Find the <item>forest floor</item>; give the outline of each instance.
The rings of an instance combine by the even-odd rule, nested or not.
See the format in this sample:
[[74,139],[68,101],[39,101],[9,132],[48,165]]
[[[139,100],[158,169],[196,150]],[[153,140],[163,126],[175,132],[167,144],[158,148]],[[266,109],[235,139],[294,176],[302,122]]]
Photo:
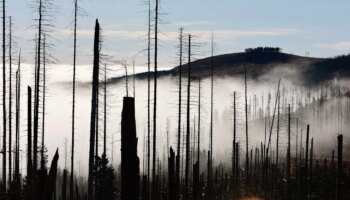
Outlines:
[[243,197],[238,200],[264,200],[262,198],[256,197]]

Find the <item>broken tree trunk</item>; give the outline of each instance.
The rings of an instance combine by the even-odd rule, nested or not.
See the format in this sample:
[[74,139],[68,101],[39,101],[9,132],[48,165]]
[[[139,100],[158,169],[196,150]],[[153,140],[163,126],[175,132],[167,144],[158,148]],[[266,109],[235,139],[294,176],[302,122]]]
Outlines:
[[139,159],[137,155],[137,142],[138,140],[136,134],[135,108],[134,98],[130,97],[124,97],[123,106],[121,126],[121,174],[121,200],[137,200],[139,197],[139,164]]
[[169,200],[173,200],[177,199],[176,194],[176,190],[175,183],[176,185],[175,174],[175,154],[171,146],[170,149],[170,157],[168,159],[168,188],[169,194],[168,198]]
[[96,19],[95,31],[94,48],[93,78],[92,87],[92,101],[91,105],[90,134],[90,139],[89,160],[88,182],[88,200],[93,200],[93,182],[94,162],[95,142],[96,120],[97,95],[99,78],[99,66],[100,58],[99,60],[100,52],[100,26],[98,20]]
[[45,187],[42,198],[40,199],[45,200],[53,199],[51,198],[53,197],[56,185],[57,167],[57,163],[59,158],[58,149],[57,149],[52,161],[48,177],[47,178],[45,183]]

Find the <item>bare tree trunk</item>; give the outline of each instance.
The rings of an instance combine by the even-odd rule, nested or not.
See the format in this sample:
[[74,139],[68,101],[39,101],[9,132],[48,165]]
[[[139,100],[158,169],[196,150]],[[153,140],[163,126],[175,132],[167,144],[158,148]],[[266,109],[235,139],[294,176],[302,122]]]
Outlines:
[[27,115],[27,132],[28,130],[27,137],[27,178],[29,188],[28,195],[31,195],[31,188],[30,188],[32,185],[32,150],[32,91],[31,87],[28,86],[28,102],[27,100],[28,105],[27,110],[28,108]]
[[179,45],[179,88],[178,111],[178,128],[177,147],[176,166],[176,198],[179,198],[180,192],[180,168],[181,146],[181,116],[182,96],[182,63],[183,43],[183,28],[180,28]]
[[44,34],[43,41],[43,90],[42,113],[42,131],[41,156],[41,169],[45,169],[45,159],[44,155],[45,147],[45,110],[46,92],[46,37]]
[[73,55],[73,83],[72,90],[73,88],[72,95],[72,135],[71,158],[71,162],[70,187],[70,200],[74,200],[74,158],[75,130],[75,103],[76,79],[76,57],[77,37],[77,20],[78,4],[78,0],[75,0],[74,11],[74,31],[73,35],[74,35]]
[[106,155],[106,148],[107,132],[107,77],[106,79],[107,75],[107,67],[105,63],[104,70],[104,135],[103,142],[104,140],[103,147],[103,154]]
[[171,146],[170,148],[170,154],[168,158],[168,191],[169,191],[168,198],[170,200],[176,200],[177,198],[176,194],[175,193],[176,188],[175,185],[175,154]]
[[201,80],[199,77],[198,84],[199,84],[198,87],[198,133],[197,144],[198,142],[197,151],[197,156],[198,168],[198,172],[199,174],[200,166],[200,132],[201,122],[200,124],[201,118],[201,114],[200,116],[201,112]]
[[135,109],[135,103],[134,98],[128,97],[124,97],[123,104],[122,116],[121,129],[121,174],[121,181],[122,179],[121,188],[121,200],[137,200],[139,197],[139,187],[140,189],[139,180],[139,159],[137,153],[137,146],[138,140],[136,132]]
[[42,0],[39,0],[39,11],[38,30],[37,51],[37,56],[36,77],[36,83],[34,105],[34,126],[33,129],[34,133],[33,152],[33,168],[34,172],[36,172],[38,167],[37,168],[38,160],[38,133],[39,125],[38,127],[39,119],[39,101],[40,93],[39,95],[40,87],[40,76],[41,56],[41,47],[42,27]]
[[287,198],[290,199],[291,191],[291,176],[290,172],[291,168],[291,161],[290,163],[291,155],[290,141],[291,133],[291,124],[290,109],[290,105],[288,105],[288,139],[287,156]]
[[342,200],[343,198],[343,186],[342,188],[343,182],[343,135],[341,134],[342,135],[338,135],[338,170],[337,177],[338,175],[337,182],[337,200]]
[[147,56],[148,62],[147,60],[148,71],[147,75],[148,77],[148,81],[147,86],[148,90],[147,103],[147,185],[147,200],[150,199],[150,195],[151,193],[149,188],[150,188],[150,166],[151,160],[150,162],[151,157],[150,142],[151,137],[150,134],[151,130],[150,117],[151,113],[150,102],[151,101],[150,96],[150,84],[151,76],[150,78],[151,53],[151,5],[151,0],[148,0],[148,36]]
[[188,81],[187,88],[187,120],[186,143],[186,152],[185,171],[185,183],[184,199],[186,200],[189,198],[188,193],[189,176],[189,172],[190,152],[190,90],[191,68],[191,36],[189,33],[188,42],[189,42],[188,47],[188,73],[187,77]]
[[245,68],[245,121],[247,122],[245,122],[246,140],[246,165],[245,165],[247,172],[246,171],[247,177],[247,185],[249,182],[249,178],[250,174],[249,167],[249,152],[248,148],[249,143],[248,130],[248,113],[247,96],[247,76],[246,65]]
[[208,162],[209,162],[208,176],[208,186],[209,190],[211,190],[213,178],[213,161],[212,157],[213,153],[213,113],[213,107],[214,101],[213,103],[214,97],[214,76],[213,72],[214,64],[214,35],[212,35],[211,42],[211,66],[210,64],[211,70],[211,88],[210,107],[210,142],[209,144],[210,158]]
[[236,130],[237,126],[236,121],[237,114],[236,105],[236,91],[234,91],[233,96],[233,153],[232,158],[233,160],[232,167],[233,181],[236,182],[237,180],[237,176],[236,170],[237,172],[236,165],[236,150],[237,152],[236,145]]
[[16,75],[16,117],[16,150],[15,170],[15,178],[19,183],[20,179],[19,165],[20,155],[20,99],[21,91],[20,80],[21,74],[20,70],[21,60],[21,51],[19,54],[18,67],[18,69]]
[[2,180],[2,184],[3,188],[2,189],[3,193],[5,193],[7,188],[7,178],[6,163],[7,159],[6,152],[7,148],[6,143],[6,138],[7,134],[6,129],[7,125],[6,118],[6,90],[6,43],[5,45],[6,39],[6,17],[5,19],[6,8],[5,4],[6,0],[2,0],[3,12],[3,39],[2,50],[3,71],[3,98],[2,96],[3,102],[3,147],[2,151],[3,155],[3,161],[2,176],[3,176]]
[[98,89],[99,75],[99,64],[100,58],[99,60],[100,52],[99,46],[100,42],[100,26],[97,19],[96,20],[95,32],[94,41],[94,61],[93,72],[92,93],[91,113],[90,130],[90,139],[89,160],[88,182],[88,200],[93,200],[93,180],[94,164],[95,142],[96,120],[97,96]]
[[12,19],[10,15],[9,20],[9,62],[9,126],[9,143],[8,141],[9,148],[8,146],[9,152],[8,150],[9,156],[9,170],[8,172],[9,178],[8,180],[11,185],[12,179],[12,150],[13,152],[12,145]]
[[156,0],[155,15],[155,31],[154,56],[154,97],[153,102],[154,100],[153,113],[153,159],[152,178],[152,198],[153,200],[156,195],[157,191],[156,190],[156,146],[157,122],[157,77],[158,55],[158,15],[159,13],[158,8],[159,0]]

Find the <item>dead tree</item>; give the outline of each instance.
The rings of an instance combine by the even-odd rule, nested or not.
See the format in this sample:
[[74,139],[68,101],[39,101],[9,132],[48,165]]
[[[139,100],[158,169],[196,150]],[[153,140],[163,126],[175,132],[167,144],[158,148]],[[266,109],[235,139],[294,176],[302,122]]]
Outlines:
[[105,63],[104,70],[104,135],[103,142],[104,140],[103,147],[103,154],[106,155],[106,149],[107,133],[107,67]]
[[180,168],[181,144],[181,120],[182,92],[182,65],[183,45],[183,28],[180,28],[179,43],[179,87],[179,91],[178,96],[179,94],[178,101],[178,127],[177,146],[176,166],[176,198],[179,198],[180,188]]
[[342,189],[343,183],[343,135],[341,134],[337,136],[338,142],[338,170],[337,177],[338,175],[337,182],[337,200],[342,200],[343,198],[343,187]]
[[57,149],[55,154],[51,163],[49,174],[46,180],[45,185],[44,191],[41,200],[43,200],[52,199],[56,186],[57,167],[57,163],[59,158],[58,149]]
[[209,145],[210,157],[208,167],[209,167],[208,172],[208,186],[209,190],[210,190],[212,186],[213,176],[213,161],[212,157],[213,153],[213,114],[214,94],[214,36],[212,33],[211,44],[211,52],[210,67],[211,83],[211,87],[210,106],[210,138]]
[[67,171],[65,168],[63,171],[63,177],[62,188],[62,192],[61,194],[62,198],[60,199],[65,200],[67,199],[66,188],[67,190]]
[[6,0],[2,0],[3,14],[2,19],[3,19],[2,23],[3,27],[3,31],[2,36],[3,34],[2,48],[2,52],[3,72],[3,98],[2,96],[3,102],[3,147],[2,151],[3,155],[2,176],[2,192],[5,193],[7,188],[7,172],[6,168],[7,160],[6,152],[7,148],[6,143],[7,145],[7,134],[6,130],[7,124],[6,115],[7,117],[6,110],[6,90],[7,92],[6,85],[6,35],[6,20],[5,16],[6,10],[6,6],[5,4]]
[[290,109],[290,105],[288,105],[288,138],[287,155],[287,198],[290,199],[291,191],[291,176],[290,172],[291,168],[291,146],[290,142],[291,132],[291,122]]
[[249,167],[249,152],[248,147],[249,149],[248,130],[248,113],[247,96],[247,76],[246,65],[245,67],[245,121],[247,122],[245,122],[246,140],[246,166],[247,181],[247,185],[249,182],[249,178],[250,174]]
[[33,172],[32,166],[33,162],[32,164],[32,91],[31,87],[28,86],[27,92],[28,90],[27,111],[27,153],[27,184],[29,188],[27,189],[29,190],[28,193],[29,197],[31,194],[31,190],[30,188],[32,184],[32,170]]
[[236,182],[237,178],[237,169],[238,171],[236,164],[236,150],[237,152],[236,145],[236,136],[237,124],[236,116],[237,118],[236,101],[236,91],[234,91],[233,96],[233,153],[232,157],[233,161],[232,163],[232,167],[233,181]]
[[96,120],[97,99],[99,83],[99,72],[100,50],[100,26],[98,20],[96,19],[95,31],[94,40],[94,52],[93,71],[92,92],[92,97],[90,127],[90,139],[89,160],[88,182],[88,200],[93,200],[93,180],[94,164],[95,142]]
[[12,181],[12,151],[13,153],[12,144],[12,101],[12,19],[10,15],[9,20],[9,43],[8,45],[9,49],[8,54],[9,52],[9,102],[9,120],[8,125],[9,129],[8,133],[9,137],[8,145],[9,161],[9,165],[8,170],[9,168],[8,175],[9,175],[8,180],[10,184]]
[[42,76],[43,81],[42,90],[43,90],[42,101],[42,128],[42,132],[41,149],[41,169],[43,170],[46,168],[45,163],[45,157],[44,153],[45,149],[45,111],[46,91],[46,36],[44,33],[43,38],[43,78]]
[[158,68],[157,70],[158,62],[158,25],[159,5],[159,0],[156,0],[155,11],[155,22],[154,45],[154,88],[153,109],[153,156],[152,177],[152,198],[156,197],[157,196],[156,185],[156,147],[157,121],[157,84]]
[[170,155],[168,159],[168,189],[169,193],[168,196],[169,200],[175,200],[177,199],[176,194],[176,190],[175,183],[176,185],[175,178],[175,154],[171,146],[170,149]]
[[303,185],[305,186],[307,192],[306,193],[307,195],[308,191],[308,185],[307,181],[308,177],[308,168],[309,162],[308,158],[310,157],[308,157],[309,151],[309,125],[307,125],[307,129],[306,144],[305,162],[304,165],[304,178],[303,183],[304,181]]
[[70,200],[74,200],[74,158],[75,130],[75,106],[76,98],[75,100],[76,84],[76,59],[77,39],[77,20],[78,4],[78,0],[75,0],[74,5],[74,29],[73,33],[74,37],[73,46],[73,69],[72,92],[72,138],[71,155],[71,159],[70,188]]
[[150,92],[150,86],[151,74],[150,70],[151,60],[151,0],[148,0],[148,22],[147,47],[147,65],[148,69],[147,76],[147,92],[148,90],[147,97],[147,185],[146,183],[147,190],[146,199],[150,199],[150,193],[149,189],[150,183],[150,162],[151,157],[150,144],[151,135],[150,137],[151,128],[150,119],[151,112],[150,103],[151,99]]
[[188,193],[189,176],[189,172],[190,152],[190,93],[191,65],[191,36],[189,33],[188,40],[188,63],[187,85],[187,115],[186,138],[186,154],[185,169],[185,173],[184,198],[187,199],[189,198]]
[[40,91],[39,93],[40,87],[40,80],[41,74],[40,76],[41,66],[41,58],[42,38],[42,31],[43,11],[43,7],[42,0],[39,0],[38,11],[39,18],[38,19],[38,31],[37,46],[36,65],[36,69],[35,78],[36,78],[35,82],[36,82],[34,91],[35,95],[34,102],[34,111],[33,132],[33,168],[34,172],[36,172],[38,167],[37,168],[38,160],[38,139],[39,119],[39,105]]
[[[198,84],[198,127],[197,144],[197,162],[199,163],[198,167],[200,167],[200,137],[201,131],[200,133],[201,122],[200,124],[201,120],[201,80],[199,77]],[[198,171],[199,173],[199,168]]]
[[280,97],[279,95],[275,98],[279,99],[276,101],[278,101],[277,110],[277,123],[276,138],[276,162],[275,166],[276,164],[276,169],[278,169],[279,157],[279,140],[280,124]]
[[140,177],[139,176],[139,159],[137,155],[137,145],[138,139],[136,133],[135,108],[135,103],[134,98],[128,97],[124,97],[123,104],[122,116],[121,129],[121,174],[121,200],[137,200],[139,196],[139,186],[140,188],[139,181]]
[[15,162],[15,176],[14,176],[17,182],[19,183],[20,179],[20,174],[19,170],[20,166],[19,162],[20,158],[20,108],[21,84],[20,86],[21,80],[21,52],[19,53],[18,64],[18,69],[16,75],[16,142],[15,153],[16,157]]

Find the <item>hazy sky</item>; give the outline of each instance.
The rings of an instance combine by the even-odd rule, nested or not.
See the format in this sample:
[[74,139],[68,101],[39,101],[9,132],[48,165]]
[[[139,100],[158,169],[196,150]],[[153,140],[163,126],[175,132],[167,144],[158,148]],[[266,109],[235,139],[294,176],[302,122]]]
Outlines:
[[[296,0],[290,1],[267,0],[161,0],[162,23],[159,28],[161,32],[160,51],[160,62],[162,67],[175,66],[176,60],[177,30],[182,26],[186,31],[198,36],[198,41],[207,43],[201,47],[198,58],[209,55],[210,46],[208,42],[212,31],[215,35],[216,47],[216,54],[236,52],[243,51],[246,47],[267,46],[280,46],[284,52],[305,55],[306,52],[310,52],[310,56],[321,57],[328,57],[340,54],[347,54],[350,50],[350,28],[346,19],[350,18],[349,6],[350,2],[346,0],[331,1],[327,0]],[[80,0],[79,4],[85,10],[87,15],[79,17],[78,46],[78,64],[89,64],[92,60],[93,34],[94,20],[98,17],[103,31],[103,51],[117,60],[125,60],[129,62],[135,57],[138,66],[146,63],[146,57],[141,51],[146,48],[147,18],[147,6],[145,0]],[[24,54],[26,63],[32,63],[33,59],[30,53],[34,48],[34,28],[30,26],[36,23],[33,19],[38,16],[31,7],[33,0],[7,0],[7,15],[13,16],[15,25],[14,33],[18,42],[17,49],[21,47]],[[72,28],[73,0],[53,0],[57,6],[54,24],[56,29],[52,34],[56,40],[51,41],[55,44],[53,53],[57,59],[57,64],[70,64],[72,59]]]

